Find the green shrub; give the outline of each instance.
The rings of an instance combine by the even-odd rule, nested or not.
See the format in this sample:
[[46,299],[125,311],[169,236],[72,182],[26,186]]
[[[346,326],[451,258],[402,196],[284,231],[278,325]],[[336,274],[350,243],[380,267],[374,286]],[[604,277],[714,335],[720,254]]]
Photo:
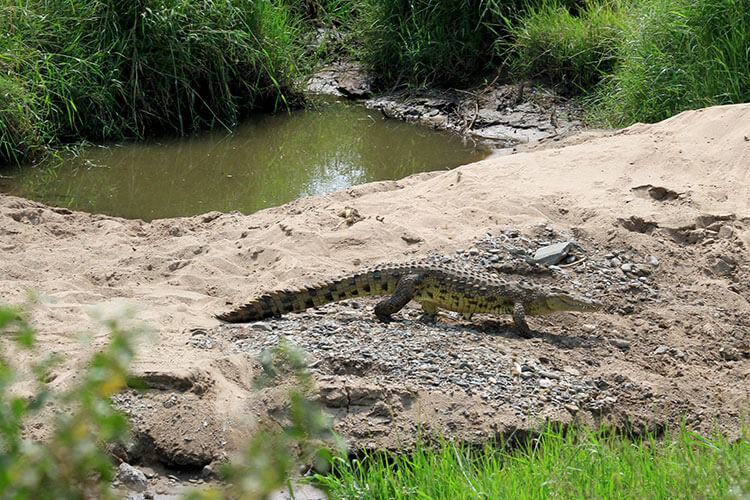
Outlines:
[[516,2],[502,2],[498,0],[366,0],[362,2],[361,24],[364,40],[362,60],[366,68],[374,74],[384,86],[410,85],[417,87],[438,84],[448,84],[465,82],[475,73],[483,68],[493,57],[492,47],[503,26],[503,16]]
[[[25,157],[34,144],[90,139],[99,141],[168,133],[187,133],[196,129],[220,125],[231,127],[257,107],[266,109],[289,105],[290,98],[298,96],[293,89],[300,70],[298,66],[302,48],[287,9],[268,0],[211,1],[147,0],[105,2],[98,0],[0,0],[0,58],[0,78],[18,88],[14,95],[26,95],[20,113],[18,102],[2,102],[3,122],[0,132],[4,133],[0,161]],[[34,132],[19,135],[18,129]]]
[[[35,334],[18,308],[0,307],[0,449],[0,497],[12,499],[113,498],[109,485],[113,475],[113,467],[110,459],[104,450],[104,443],[123,437],[126,430],[126,418],[112,407],[109,397],[126,386],[126,368],[133,355],[131,344],[132,331],[123,330],[119,320],[109,320],[104,322],[111,332],[111,342],[105,349],[94,355],[76,387],[62,394],[53,393],[46,385],[52,368],[59,362],[55,356],[43,357],[29,368],[38,381],[33,396],[26,398],[14,395],[11,386],[18,378],[22,368],[11,363],[15,349],[35,349]],[[30,424],[39,422],[50,403],[55,405],[52,434],[45,442],[33,441],[24,437],[23,431]]]
[[[621,42],[625,10],[621,3],[616,1],[594,1],[575,9],[575,15],[562,0],[546,0],[530,6],[510,30],[509,55],[511,71],[516,77],[540,79],[573,93],[592,89],[603,75],[612,71],[616,58],[616,53]],[[505,49],[501,42],[498,47],[501,51]]]
[[750,101],[750,6],[746,0],[652,0],[643,3],[627,24],[624,41],[619,52],[619,64],[598,95],[597,105],[604,120],[613,126],[623,126],[638,122],[656,122],[684,110],[715,105]]

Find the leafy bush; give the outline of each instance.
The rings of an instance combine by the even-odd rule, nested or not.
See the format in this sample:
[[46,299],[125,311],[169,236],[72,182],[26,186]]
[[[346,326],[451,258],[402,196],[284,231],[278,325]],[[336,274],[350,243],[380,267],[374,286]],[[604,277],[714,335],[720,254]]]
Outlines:
[[531,6],[511,28],[509,45],[505,48],[502,42],[498,44],[499,51],[509,51],[511,72],[518,77],[541,79],[572,93],[591,90],[604,74],[610,73],[614,67],[617,51],[621,42],[625,11],[624,6],[618,1],[589,2],[572,12],[570,7],[560,0],[544,0]]
[[623,126],[638,122],[656,122],[684,110],[720,104],[750,102],[750,7],[747,0],[650,0],[643,3],[628,22],[618,56],[620,63],[601,91],[596,101],[602,116],[610,125]]
[[29,93],[18,80],[2,72],[2,66],[0,62],[0,163],[20,163],[32,160],[41,156],[43,152],[44,140],[40,137],[36,128],[39,118],[34,111],[34,103]]
[[[24,499],[113,498],[108,487],[114,473],[111,463],[102,444],[122,437],[126,429],[126,418],[111,406],[109,397],[126,386],[126,368],[132,357],[131,338],[134,332],[122,330],[119,320],[109,320],[105,322],[111,333],[111,343],[93,357],[78,386],[63,394],[54,394],[46,385],[51,370],[59,360],[53,355],[32,365],[31,370],[37,380],[37,389],[32,397],[26,398],[13,395],[11,388],[21,369],[10,362],[15,349],[34,349],[34,334],[20,309],[0,307],[0,334],[14,338],[12,343],[3,338],[0,360],[0,490],[3,498]],[[24,438],[23,431],[26,426],[41,419],[45,409],[50,403],[56,407],[52,435],[46,442],[34,441]]]

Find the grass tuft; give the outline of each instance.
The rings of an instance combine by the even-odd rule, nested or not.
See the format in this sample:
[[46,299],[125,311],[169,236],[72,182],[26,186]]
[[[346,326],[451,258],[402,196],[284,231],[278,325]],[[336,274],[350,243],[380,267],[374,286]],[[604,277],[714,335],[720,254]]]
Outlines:
[[478,449],[441,439],[434,449],[420,440],[412,454],[367,453],[360,459],[351,461],[341,458],[335,459],[331,476],[317,476],[317,480],[330,489],[333,498],[407,499],[412,498],[448,499],[475,498],[732,498],[750,494],[750,437],[745,430],[738,442],[730,443],[720,436],[709,440],[684,429],[675,437],[660,440],[650,437],[635,441],[614,435],[604,430],[597,432],[548,430],[512,449],[505,444]]
[[603,75],[613,71],[617,50],[621,42],[626,9],[622,1],[598,1],[588,2],[573,13],[568,5],[561,0],[543,0],[531,5],[521,18],[510,29],[510,41],[506,48],[503,39],[498,42],[498,51],[509,51],[510,72],[517,77],[543,80],[561,88],[568,93],[588,92],[597,84]]
[[600,115],[611,126],[625,126],[637,122],[656,122],[685,110],[715,105],[750,101],[750,10],[747,0],[651,0],[643,2],[626,25],[624,40],[618,53],[619,63],[613,74],[605,83],[596,100]]
[[269,0],[217,0],[210,2],[186,2],[178,0],[149,0],[104,2],[99,0],[0,0],[0,77],[0,163],[16,163],[29,158],[49,144],[85,139],[99,141],[173,133],[185,134],[194,130],[218,126],[231,127],[256,108],[286,107],[297,95],[294,90],[301,48],[296,36],[297,29],[286,8]]
[[472,75],[486,66],[492,58],[492,47],[505,23],[503,15],[519,2],[514,1],[478,0],[463,1],[455,0],[367,0],[362,3],[361,23],[364,41],[362,59],[366,68],[377,76],[382,86],[391,87],[402,85],[420,87],[466,82]]

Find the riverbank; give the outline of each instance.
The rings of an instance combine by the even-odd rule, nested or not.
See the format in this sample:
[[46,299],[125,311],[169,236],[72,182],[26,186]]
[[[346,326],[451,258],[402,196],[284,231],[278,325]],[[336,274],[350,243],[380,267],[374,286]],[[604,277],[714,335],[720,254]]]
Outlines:
[[535,86],[527,81],[511,84],[503,83],[497,78],[474,87],[459,89],[445,89],[435,88],[415,90],[399,90],[377,93],[372,89],[372,79],[364,72],[359,64],[348,62],[338,62],[323,68],[313,76],[306,89],[310,94],[326,94],[344,97],[358,101],[368,108],[378,110],[386,117],[452,133],[492,150],[507,150],[497,153],[504,154],[517,145],[553,138],[559,139],[585,129],[585,109],[575,101],[546,88]]
[[[507,115],[534,113],[536,109],[514,109],[528,95],[550,115],[544,123],[522,117],[530,138],[565,128],[568,104],[546,91],[535,90],[540,83],[567,97],[577,97],[589,119],[615,127],[660,120],[686,109],[750,101],[750,14],[742,2],[665,0],[626,0],[587,3],[585,7],[562,0],[496,3],[482,0],[455,4],[429,0],[416,4],[404,0],[292,2],[214,2],[208,10],[186,2],[113,6],[85,0],[59,4],[0,2],[0,25],[8,35],[0,41],[0,53],[4,54],[0,75],[0,164],[28,164],[50,159],[50,153],[85,140],[99,142],[183,134],[219,127],[231,130],[256,110],[286,110],[303,101],[299,91],[312,69],[338,59],[359,61],[379,92],[408,89],[410,102],[393,92],[377,105],[388,115],[438,125],[444,112],[449,118],[446,128],[504,140],[510,134]],[[497,98],[497,106],[489,115],[478,112],[486,99]],[[413,91],[442,88],[443,95],[424,99]],[[487,92],[498,80],[505,88],[499,97]],[[487,75],[484,85],[474,83]]]
[[[5,256],[0,265],[2,294],[9,303],[21,303],[31,288],[45,298],[30,315],[39,332],[40,354],[55,352],[65,360],[53,370],[51,385],[57,389],[74,383],[81,363],[107,339],[91,322],[87,311],[95,305],[109,310],[126,301],[136,305],[139,317],[156,331],[151,341],[140,344],[134,370],[152,385],[149,391],[124,395],[119,401],[133,416],[143,455],[177,467],[198,467],[235,451],[264,417],[277,411],[279,387],[255,391],[250,381],[259,371],[257,353],[283,335],[306,347],[320,399],[352,449],[406,446],[417,425],[474,442],[551,422],[632,426],[656,431],[685,422],[698,432],[736,435],[748,406],[750,193],[746,179],[750,150],[745,124],[750,120],[748,104],[690,111],[655,125],[638,125],[613,133],[589,133],[451,170],[354,187],[328,196],[307,198],[250,215],[210,213],[194,217],[141,222],[54,208],[11,196],[0,196],[0,244]],[[418,311],[410,307],[387,327],[374,320],[370,301],[338,304],[257,325],[223,326],[211,317],[270,289],[299,286],[381,262],[402,261],[434,252],[462,259],[500,257],[495,270],[513,279],[541,281],[591,293],[605,303],[605,312],[588,315],[562,314],[532,319],[533,339],[522,339],[505,318],[479,317],[467,322],[451,315],[432,326],[415,322]],[[524,268],[513,256],[548,242],[573,238],[586,254],[582,265],[539,273]],[[29,428],[30,437],[44,437],[46,428]],[[86,345],[78,341],[81,331],[90,334]]]

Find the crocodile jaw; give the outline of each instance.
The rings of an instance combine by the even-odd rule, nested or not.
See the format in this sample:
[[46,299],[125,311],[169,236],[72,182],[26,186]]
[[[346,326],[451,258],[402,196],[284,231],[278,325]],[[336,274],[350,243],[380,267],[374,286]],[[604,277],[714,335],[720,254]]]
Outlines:
[[549,312],[563,311],[586,312],[600,311],[604,305],[599,302],[591,299],[582,297],[578,297],[567,295],[553,295],[545,298],[544,301]]

